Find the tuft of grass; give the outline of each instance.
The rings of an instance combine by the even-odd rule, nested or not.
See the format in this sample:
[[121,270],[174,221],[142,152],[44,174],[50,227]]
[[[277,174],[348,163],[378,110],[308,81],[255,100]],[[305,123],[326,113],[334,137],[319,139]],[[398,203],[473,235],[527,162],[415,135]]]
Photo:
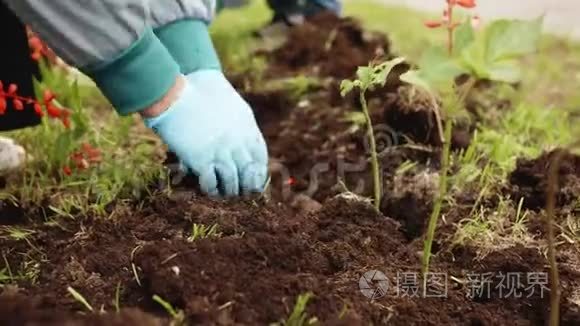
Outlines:
[[86,308],[88,311],[93,312],[94,312],[94,309],[88,302],[84,297],[84,296],[77,291],[73,288],[69,286],[68,288],[67,286],[67,290],[72,297]]
[[159,296],[155,294],[152,298],[155,302],[162,306],[167,313],[171,316],[172,320],[170,324],[172,326],[179,326],[186,325],[185,319],[185,315],[183,311],[175,309],[171,304]]
[[516,207],[511,199],[499,196],[497,207],[481,207],[470,216],[460,221],[458,227],[451,240],[452,246],[471,246],[477,249],[478,255],[481,259],[490,253],[500,250],[510,248],[518,244],[523,245],[527,247],[539,245],[538,241],[529,233],[526,224],[528,220],[530,212],[522,209],[523,205],[523,197]]
[[306,309],[310,301],[314,296],[311,292],[299,295],[297,299],[294,307],[292,312],[288,318],[278,323],[273,323],[269,326],[312,326],[320,324],[316,317],[311,317],[309,318],[306,312]]
[[115,295],[113,302],[113,304],[115,308],[115,312],[118,313],[121,311],[120,296],[121,296],[122,286],[120,281],[119,281],[116,288]]
[[209,226],[202,224],[193,223],[191,235],[187,239],[190,243],[201,239],[212,238],[220,238],[222,234],[218,232],[219,226],[216,224]]

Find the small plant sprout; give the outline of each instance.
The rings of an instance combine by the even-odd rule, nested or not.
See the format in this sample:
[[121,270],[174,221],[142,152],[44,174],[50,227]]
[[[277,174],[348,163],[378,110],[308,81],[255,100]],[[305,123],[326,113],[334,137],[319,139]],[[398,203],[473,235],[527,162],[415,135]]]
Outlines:
[[88,311],[93,312],[94,312],[94,309],[88,302],[84,297],[84,296],[77,291],[73,288],[69,286],[67,289],[67,290],[75,300],[82,304]]
[[167,313],[171,316],[172,320],[170,324],[172,326],[182,326],[186,325],[185,320],[185,315],[183,311],[181,310],[177,310],[168,302],[159,296],[155,294],[152,298],[155,302],[162,306]]
[[209,238],[217,238],[221,237],[221,233],[218,232],[218,225],[214,224],[210,226],[207,226],[203,224],[194,223],[192,227],[192,231],[191,235],[186,239],[190,242],[193,242],[197,240]]
[[378,211],[380,207],[380,202],[382,195],[382,183],[375,137],[372,122],[367,104],[366,95],[367,91],[371,90],[378,86],[384,86],[390,73],[394,67],[403,62],[405,58],[397,58],[378,64],[371,63],[369,66],[359,67],[356,73],[357,79],[353,80],[343,80],[340,86],[342,96],[344,97],[356,88],[359,92],[359,101],[366,121],[367,129],[367,134],[369,138],[370,146],[372,171],[374,186],[374,206]]
[[122,289],[121,282],[119,281],[116,288],[114,301],[113,302],[115,309],[116,313],[119,313],[121,309],[120,306],[120,298]]
[[269,326],[312,326],[319,324],[318,318],[314,317],[309,318],[306,312],[306,309],[309,302],[314,296],[312,293],[309,292],[298,296],[297,300],[292,312],[288,318],[278,323],[273,323]]

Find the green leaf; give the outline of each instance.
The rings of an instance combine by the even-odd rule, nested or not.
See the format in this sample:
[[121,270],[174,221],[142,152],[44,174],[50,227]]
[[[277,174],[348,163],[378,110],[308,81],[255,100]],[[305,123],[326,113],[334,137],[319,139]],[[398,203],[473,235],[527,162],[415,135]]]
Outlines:
[[510,83],[514,83],[518,82],[521,78],[521,69],[517,61],[511,60],[503,60],[505,61],[496,62],[490,65],[487,69],[488,74],[488,78],[492,80],[505,82]]
[[487,61],[485,55],[486,54],[485,43],[479,39],[478,39],[463,50],[460,56],[460,60],[464,69],[468,70],[470,74],[480,79],[487,78]]
[[358,67],[356,74],[357,76],[357,80],[360,81],[361,87],[361,88],[365,89],[369,88],[372,82],[373,78],[374,70],[372,66],[360,66],[362,67]]
[[352,91],[354,87],[354,83],[350,80],[343,80],[340,85],[340,90],[342,98]]
[[481,79],[489,79],[493,80],[513,83],[519,81],[521,76],[518,59],[525,55],[537,51],[538,44],[540,40],[543,17],[538,18],[530,21],[516,20],[499,20],[494,22],[489,25],[482,36],[477,38],[463,49],[460,54],[460,61],[463,67],[467,70],[474,76]]
[[394,67],[400,64],[406,60],[402,57],[398,57],[391,60],[384,62],[377,66],[372,83],[377,84],[383,86],[386,84],[388,77]]
[[412,85],[423,89],[431,94],[433,94],[433,89],[429,83],[426,79],[422,77],[421,72],[420,70],[409,70],[400,76],[400,80],[407,83]]
[[486,56],[489,62],[510,59],[537,51],[537,45],[540,38],[543,21],[543,15],[532,21],[517,20],[499,20],[492,23],[486,30]]
[[472,25],[470,20],[468,19],[456,28],[454,32],[454,44],[453,49],[455,54],[461,53],[461,51],[475,41],[475,32]]
[[440,86],[444,85],[447,86],[453,82],[455,78],[463,73],[467,72],[458,62],[457,60],[450,58],[446,50],[441,47],[434,47],[427,50],[423,55],[419,63],[421,70],[420,74],[422,79],[424,79],[432,86]]

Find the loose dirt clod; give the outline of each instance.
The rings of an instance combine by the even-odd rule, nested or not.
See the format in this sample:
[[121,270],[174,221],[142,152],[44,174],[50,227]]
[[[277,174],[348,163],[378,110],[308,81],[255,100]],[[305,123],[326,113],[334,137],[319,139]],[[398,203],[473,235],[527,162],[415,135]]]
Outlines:
[[337,78],[347,78],[352,76],[358,66],[366,65],[372,60],[384,57],[390,53],[390,43],[384,34],[374,33],[363,30],[358,22],[352,18],[339,18],[331,13],[324,13],[315,16],[302,25],[292,29],[285,44],[273,52],[274,66],[280,66],[279,70],[299,71],[304,69],[315,72],[321,76],[331,76]]
[[[518,159],[516,168],[510,175],[509,180],[512,187],[511,192],[515,198],[524,198],[524,206],[533,209],[539,209],[545,206],[547,184],[549,168],[553,158],[561,149],[557,149],[544,153],[536,159]],[[557,193],[557,205],[561,207],[572,204],[578,204],[580,201],[580,156],[568,152],[564,156],[558,173],[559,177],[559,189]]]

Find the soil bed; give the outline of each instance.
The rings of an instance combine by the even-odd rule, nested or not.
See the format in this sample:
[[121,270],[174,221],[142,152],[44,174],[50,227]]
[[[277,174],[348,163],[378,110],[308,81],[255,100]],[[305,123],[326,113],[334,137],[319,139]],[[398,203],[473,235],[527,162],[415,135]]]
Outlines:
[[[293,98],[287,91],[244,89],[242,94],[250,102],[269,145],[273,178],[268,196],[228,201],[217,201],[198,196],[183,182],[172,196],[162,193],[138,203],[116,205],[114,219],[86,215],[47,226],[38,216],[3,217],[8,211],[1,211],[0,225],[33,230],[24,238],[0,237],[0,249],[19,285],[0,288],[0,325],[168,325],[171,321],[166,312],[151,299],[156,294],[183,312],[189,324],[226,325],[265,325],[289,317],[298,296],[311,291],[314,295],[305,311],[327,325],[545,325],[548,315],[547,262],[540,249],[515,246],[478,257],[475,248],[459,246],[448,252],[438,244],[425,296],[419,281],[421,240],[436,185],[439,149],[433,139],[430,108],[422,103],[408,103],[400,97],[402,87],[394,82],[373,94],[370,104],[379,138],[385,193],[379,213],[360,195],[369,196],[371,187],[364,128],[356,128],[343,117],[358,108],[352,98],[340,99],[336,91],[340,78],[351,77],[357,66],[375,58],[392,56],[386,36],[368,37],[352,19],[339,20],[322,16],[291,32],[289,44],[268,55],[272,61],[267,76],[295,76],[304,74],[331,79],[316,90]],[[561,254],[562,325],[580,325],[579,301],[580,275],[577,260]],[[541,184],[546,172],[540,160],[520,162],[510,181],[514,195],[531,197],[530,205],[541,205]],[[190,241],[192,224],[218,225],[220,236]],[[569,157],[561,173],[569,183],[578,185],[578,158]],[[85,297],[96,313],[90,313],[66,291],[70,286]],[[507,274],[520,275],[509,296],[502,278]],[[447,208],[449,217],[465,218],[460,204]],[[374,271],[382,272],[388,281],[364,283]],[[455,232],[450,218],[438,236],[443,239]],[[396,171],[406,161],[417,162],[412,172],[401,174]],[[571,193],[562,190],[560,208],[572,206]],[[385,284],[385,292],[372,299],[365,295]],[[465,147],[466,131],[463,138],[458,133],[456,147]],[[475,292],[474,280],[490,286]],[[121,313],[115,313],[117,288]],[[492,278],[485,284],[484,275]]]

